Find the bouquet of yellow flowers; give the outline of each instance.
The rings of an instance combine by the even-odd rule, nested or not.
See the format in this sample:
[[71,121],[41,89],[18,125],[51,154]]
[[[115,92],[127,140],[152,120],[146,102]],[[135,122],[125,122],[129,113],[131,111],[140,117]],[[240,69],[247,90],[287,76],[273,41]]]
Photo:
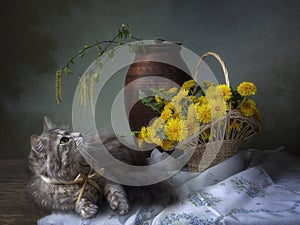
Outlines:
[[[212,154],[214,158],[209,160],[211,166],[231,156],[242,141],[254,135],[259,132],[262,118],[254,100],[250,97],[256,94],[257,90],[255,85],[251,82],[243,82],[234,89],[229,85],[229,79],[226,79],[226,84],[217,85],[209,81],[205,81],[199,86],[195,80],[187,80],[180,88],[160,89],[156,90],[152,89],[153,94],[149,96],[140,91],[140,98],[142,103],[159,112],[160,116],[153,119],[148,126],[143,126],[138,134],[139,146],[142,147],[144,143],[154,144],[167,151],[173,149],[182,142],[192,137],[196,137],[196,142],[197,148],[189,162],[189,169],[195,171],[200,171],[206,169],[207,165],[201,169],[198,164],[205,156],[204,152],[206,148],[212,148],[212,143],[217,143],[219,151]],[[209,55],[215,56],[221,64],[226,77],[227,70],[224,63],[216,53],[208,52],[200,59],[202,60]],[[222,147],[226,146],[222,154]],[[196,153],[200,148],[201,152]],[[214,152],[210,149],[206,149],[209,151]],[[218,160],[218,153],[220,155]]]

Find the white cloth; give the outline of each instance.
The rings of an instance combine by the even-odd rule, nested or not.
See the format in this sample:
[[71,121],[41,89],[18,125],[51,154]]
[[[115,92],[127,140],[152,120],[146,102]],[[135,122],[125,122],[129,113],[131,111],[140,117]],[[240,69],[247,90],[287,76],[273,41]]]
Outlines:
[[39,220],[38,225],[72,225],[122,225],[177,225],[181,224],[206,225],[220,224],[235,225],[246,224],[265,225],[285,224],[295,225],[300,224],[300,158],[289,154],[285,149],[277,149],[279,150],[267,151],[249,150],[241,152],[216,166],[209,169],[202,173],[195,173],[180,171],[168,181],[174,186],[180,201],[174,204],[164,207],[157,205],[134,205],[127,216],[119,216],[111,211],[105,202],[102,206],[96,218],[86,220],[81,218],[74,213],[58,214],[54,213]]

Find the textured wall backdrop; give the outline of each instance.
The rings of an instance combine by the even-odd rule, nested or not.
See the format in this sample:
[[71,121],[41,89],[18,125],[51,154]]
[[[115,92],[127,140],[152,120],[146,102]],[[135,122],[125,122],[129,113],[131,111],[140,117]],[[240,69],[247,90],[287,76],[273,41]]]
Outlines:
[[182,42],[185,46],[199,55],[209,50],[219,53],[225,61],[230,73],[232,86],[235,86],[242,81],[246,80],[254,82],[258,89],[256,101],[264,117],[262,134],[245,144],[243,148],[273,149],[284,144],[294,149],[299,148],[298,140],[299,126],[299,31],[299,1],[276,0],[254,1],[191,1],[157,0],[141,1],[137,0],[115,1],[92,0],[92,1],[67,0],[37,1],[33,0],[21,1],[2,0],[0,9],[1,13],[1,68],[0,99],[1,147],[0,158],[15,158],[26,157],[30,148],[29,141],[30,135],[41,132],[43,115],[48,115],[59,123],[71,124],[71,104],[78,76],[82,73],[93,59],[88,57],[75,65],[74,70],[75,75],[64,83],[64,103],[57,107],[55,100],[54,76],[56,69],[85,44],[100,40],[110,39],[121,23],[129,24],[133,32],[146,39],[163,38],[170,41]]

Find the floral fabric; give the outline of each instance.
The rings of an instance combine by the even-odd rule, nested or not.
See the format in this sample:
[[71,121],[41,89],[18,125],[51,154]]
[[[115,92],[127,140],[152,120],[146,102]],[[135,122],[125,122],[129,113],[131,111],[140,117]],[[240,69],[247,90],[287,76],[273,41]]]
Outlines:
[[52,214],[39,220],[37,224],[42,225],[58,224],[87,225],[101,224],[106,225],[181,225],[185,224],[200,225],[218,225],[222,224],[239,225],[253,224],[257,225],[292,224],[290,225],[300,224],[300,158],[291,155],[284,149],[280,149],[273,151],[265,151],[249,150],[241,152],[220,164],[201,173],[193,173],[182,171],[178,172],[174,177],[170,178],[169,182],[174,186],[179,198],[177,203],[165,207],[158,205],[138,205],[132,206],[130,213],[126,216],[119,216],[114,213],[104,204],[97,217],[89,220],[85,220],[72,213],[64,214]]

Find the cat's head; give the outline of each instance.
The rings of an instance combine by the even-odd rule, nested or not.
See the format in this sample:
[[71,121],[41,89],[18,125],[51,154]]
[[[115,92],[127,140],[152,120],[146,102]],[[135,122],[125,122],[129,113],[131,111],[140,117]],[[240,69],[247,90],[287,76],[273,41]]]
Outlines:
[[41,173],[48,176],[52,178],[62,179],[66,179],[77,175],[79,171],[79,165],[82,160],[82,157],[79,150],[82,146],[83,140],[82,134],[78,132],[74,132],[69,129],[65,128],[59,128],[54,125],[46,116],[44,119],[44,126],[43,131],[41,135],[35,135],[31,136],[31,145],[32,153],[34,154],[42,160],[44,160],[44,164]]

